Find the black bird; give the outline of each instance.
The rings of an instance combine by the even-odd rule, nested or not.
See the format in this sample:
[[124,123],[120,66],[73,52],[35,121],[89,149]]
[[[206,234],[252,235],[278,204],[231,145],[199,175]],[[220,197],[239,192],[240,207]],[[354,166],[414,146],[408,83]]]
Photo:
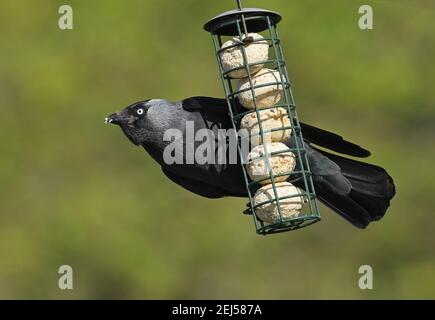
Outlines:
[[[179,129],[185,138],[187,121],[194,121],[195,131],[206,128],[211,130],[218,136],[218,129],[229,129],[233,127],[228,113],[227,100],[207,97],[193,97],[177,102],[160,99],[145,100],[132,104],[121,111],[107,116],[105,122],[119,125],[130,141],[136,145],[141,145],[161,165],[163,173],[175,183],[196,194],[209,198],[219,198],[227,196],[247,197],[241,164],[200,164],[196,162],[189,164],[167,164],[163,159],[164,150],[172,141],[165,141],[164,135],[169,129]],[[381,219],[385,214],[395,193],[394,181],[385,170],[378,166],[354,160],[324,151],[326,149],[349,156],[365,158],[371,155],[369,151],[345,140],[339,135],[302,123],[301,129],[317,196],[320,201],[358,228],[364,228],[371,222]],[[181,138],[176,142],[186,151],[186,140]],[[199,145],[195,142],[195,148]],[[186,155],[180,155],[185,159]]]

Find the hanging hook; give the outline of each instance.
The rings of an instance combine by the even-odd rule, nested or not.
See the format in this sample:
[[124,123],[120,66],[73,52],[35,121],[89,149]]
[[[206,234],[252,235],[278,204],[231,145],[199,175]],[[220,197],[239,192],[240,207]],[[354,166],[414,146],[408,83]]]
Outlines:
[[241,0],[237,0],[237,5],[239,10],[242,10]]
[[[245,18],[243,14],[241,14],[242,25],[245,36],[243,40],[242,38],[241,41],[245,43],[249,43],[253,41],[254,40],[252,36],[248,36],[248,33]],[[237,1],[237,5],[239,10],[242,11],[243,9],[241,2],[241,0],[235,0]]]

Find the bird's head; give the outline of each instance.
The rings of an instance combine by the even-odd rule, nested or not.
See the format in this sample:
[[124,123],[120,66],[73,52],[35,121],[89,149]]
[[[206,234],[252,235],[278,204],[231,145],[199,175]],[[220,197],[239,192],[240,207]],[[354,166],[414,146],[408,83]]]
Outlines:
[[141,144],[147,141],[149,137],[151,129],[147,118],[147,114],[150,107],[148,104],[149,100],[145,100],[132,104],[120,111],[110,115],[105,118],[105,122],[107,123],[119,125],[123,131],[130,141],[137,145]]

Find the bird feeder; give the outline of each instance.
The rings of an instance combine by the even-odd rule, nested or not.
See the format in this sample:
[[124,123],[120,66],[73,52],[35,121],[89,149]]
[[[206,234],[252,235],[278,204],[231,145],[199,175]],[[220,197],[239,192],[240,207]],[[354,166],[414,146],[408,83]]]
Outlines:
[[[212,34],[213,42],[233,128],[237,133],[239,159],[243,164],[243,172],[249,199],[245,213],[253,216],[257,233],[264,235],[298,229],[319,221],[320,217],[313,183],[301,130],[296,111],[296,107],[277,29],[281,17],[278,13],[262,9],[252,8],[242,8],[240,0],[236,0],[239,8],[220,14],[206,23],[203,28]],[[250,142],[258,145],[252,148],[248,156],[242,153],[242,141],[247,137],[241,135],[239,130],[246,126],[250,131]],[[255,173],[260,169],[265,169],[260,175]],[[273,125],[277,120],[279,125]]]

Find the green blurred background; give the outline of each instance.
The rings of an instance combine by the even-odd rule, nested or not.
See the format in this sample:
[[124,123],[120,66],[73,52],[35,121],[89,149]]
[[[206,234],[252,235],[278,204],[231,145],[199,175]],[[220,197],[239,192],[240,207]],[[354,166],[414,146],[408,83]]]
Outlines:
[[[159,168],[143,150],[135,147],[114,127],[103,124],[104,116],[140,99],[161,98],[176,100],[195,95],[223,96],[210,35],[202,30],[203,23],[213,16],[235,7],[235,1],[174,0],[120,1],[116,0],[26,1],[2,0],[0,4],[0,189],[0,298],[194,298],[260,298],[264,299],[329,298],[435,298],[435,214],[434,209],[435,175],[434,171],[435,147],[435,1],[245,0],[245,7],[262,7],[282,13],[280,32],[301,120],[339,133],[371,150],[373,154],[369,161],[384,166],[395,179],[398,193],[386,217],[362,232],[322,206],[322,222],[298,231],[265,237],[256,235],[251,217],[241,215],[246,199],[209,200],[187,192],[164,177]],[[71,4],[74,10],[74,31],[61,31],[58,27],[58,9],[61,4]],[[57,286],[59,265],[70,264],[74,271],[74,291],[60,291]],[[362,32],[358,27],[358,7],[363,4],[373,5],[375,29]],[[358,285],[358,267],[365,263],[374,268],[374,290],[359,290]]]

